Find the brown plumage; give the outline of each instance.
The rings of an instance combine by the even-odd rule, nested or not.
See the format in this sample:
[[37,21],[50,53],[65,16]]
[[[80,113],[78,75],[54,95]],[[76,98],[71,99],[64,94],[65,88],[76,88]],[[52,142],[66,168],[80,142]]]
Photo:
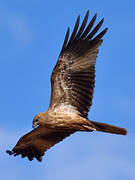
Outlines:
[[109,133],[126,135],[127,131],[126,129],[103,123],[91,121],[87,119],[88,112],[92,104],[92,101],[95,83],[95,65],[99,47],[102,43],[102,38],[107,31],[107,28],[105,29],[96,36],[95,36],[97,32],[103,24],[104,18],[93,28],[97,15],[95,15],[87,26],[86,26],[89,14],[89,10],[86,15],[80,28],[78,29],[79,26],[80,16],[78,16],[76,23],[70,38],[69,37],[69,28],[68,28],[63,45],[58,61],[52,73],[51,78],[51,99],[49,109],[45,112],[40,113],[34,117],[33,122],[33,130],[27,134],[20,138],[15,147],[11,151],[7,150],[7,153],[10,155],[14,154],[14,156],[21,154],[23,158],[27,156],[30,161],[35,158],[40,162],[45,151],[57,143],[61,141],[66,137],[78,131],[85,131],[89,132],[96,131],[107,132]]

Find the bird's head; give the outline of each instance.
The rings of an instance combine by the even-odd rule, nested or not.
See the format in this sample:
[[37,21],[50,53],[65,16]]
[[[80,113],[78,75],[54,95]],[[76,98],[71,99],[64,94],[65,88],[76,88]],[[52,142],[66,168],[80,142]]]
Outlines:
[[34,128],[38,126],[39,124],[40,126],[40,115],[39,114],[34,117],[32,127]]
[[39,125],[41,125],[44,120],[45,114],[45,112],[41,113],[38,114],[34,117],[32,127],[34,128],[38,126]]

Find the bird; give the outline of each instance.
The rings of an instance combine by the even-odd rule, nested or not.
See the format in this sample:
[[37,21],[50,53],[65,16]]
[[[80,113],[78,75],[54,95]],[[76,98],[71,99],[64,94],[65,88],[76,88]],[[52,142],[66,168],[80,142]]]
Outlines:
[[10,155],[15,155],[13,156],[21,155],[22,158],[27,157],[31,161],[36,158],[40,163],[42,160],[42,158],[47,150],[67,137],[74,133],[79,131],[84,132],[91,132],[98,131],[115,134],[126,135],[127,133],[127,129],[108,124],[94,121],[88,119],[88,113],[92,104],[92,102],[95,84],[95,66],[99,48],[103,41],[103,36],[107,33],[108,28],[106,28],[97,34],[102,25],[104,21],[104,18],[94,27],[95,22],[98,14],[95,14],[89,23],[87,23],[89,15],[89,10],[88,10],[79,29],[80,19],[80,14],[77,19],[71,36],[69,36],[69,26],[65,35],[65,39],[56,64],[52,72],[51,77],[51,97],[50,104],[48,110],[40,113],[35,116],[33,120],[33,130],[21,137],[13,149],[5,151]]

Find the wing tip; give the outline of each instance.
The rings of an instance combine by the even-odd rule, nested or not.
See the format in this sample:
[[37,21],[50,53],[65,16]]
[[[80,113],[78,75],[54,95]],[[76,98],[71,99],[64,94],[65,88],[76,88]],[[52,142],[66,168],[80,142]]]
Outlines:
[[27,153],[24,157],[22,152],[18,152],[20,153],[13,151],[15,150],[10,151],[12,150],[6,150],[6,152],[7,154],[16,156],[20,154],[22,158],[27,157],[29,161],[35,160],[33,159],[35,158],[37,161],[42,162],[42,156],[45,154],[41,155],[42,154],[38,155],[40,154],[35,154],[34,158],[33,156],[31,156],[28,154]]
[[108,27],[104,29],[105,33],[108,31]]
[[[89,26],[86,26],[89,15],[89,8],[86,13],[85,17],[82,24],[80,28],[79,28],[80,18],[80,15],[78,15],[75,26],[74,27],[73,31],[70,37],[70,39],[68,39],[69,37],[69,26],[68,28],[64,43],[63,44],[62,49],[60,53],[60,56],[66,48],[69,48],[72,42],[72,41],[77,40],[79,39],[77,38],[79,38],[83,39],[88,40],[92,39],[97,32],[100,28],[104,22],[104,18],[103,17],[100,21],[95,27],[91,32],[91,30],[95,22],[97,17],[97,13],[96,12],[92,19],[88,25]],[[105,28],[102,32],[102,38],[106,32],[107,32],[108,28]],[[93,39],[97,39],[96,37]],[[80,29],[78,30],[78,29],[78,28]],[[78,32],[77,34],[77,30]],[[68,38],[67,36],[68,34]],[[98,35],[97,36],[98,38]]]
[[37,160],[40,162],[42,162],[42,157],[39,157]]
[[89,8],[86,13],[86,16],[89,16]]
[[6,149],[6,153],[10,154],[8,155],[13,155],[15,153],[13,151],[7,150]]

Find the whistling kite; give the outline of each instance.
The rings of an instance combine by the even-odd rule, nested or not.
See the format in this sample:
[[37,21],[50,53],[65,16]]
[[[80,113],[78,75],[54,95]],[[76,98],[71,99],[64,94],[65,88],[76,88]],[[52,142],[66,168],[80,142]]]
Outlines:
[[95,80],[95,65],[99,47],[103,42],[102,38],[107,31],[107,28],[105,29],[96,36],[95,35],[102,25],[104,20],[103,19],[93,28],[97,15],[95,15],[87,26],[86,25],[89,15],[89,11],[88,11],[79,29],[78,28],[79,26],[80,16],[78,16],[75,26],[69,40],[69,29],[68,27],[63,46],[61,51],[56,65],[52,73],[51,78],[51,100],[49,108],[47,111],[40,113],[34,117],[33,122],[33,130],[27,134],[20,138],[13,150],[6,152],[10,155],[14,154],[14,156],[21,154],[23,158],[27,156],[30,161],[35,157],[39,161],[41,161],[45,151],[68,136],[78,131],[84,131],[88,132],[97,131],[126,135],[127,133],[126,129],[114,126],[108,124],[91,121],[87,118],[89,110],[92,104],[92,100],[93,96]]

